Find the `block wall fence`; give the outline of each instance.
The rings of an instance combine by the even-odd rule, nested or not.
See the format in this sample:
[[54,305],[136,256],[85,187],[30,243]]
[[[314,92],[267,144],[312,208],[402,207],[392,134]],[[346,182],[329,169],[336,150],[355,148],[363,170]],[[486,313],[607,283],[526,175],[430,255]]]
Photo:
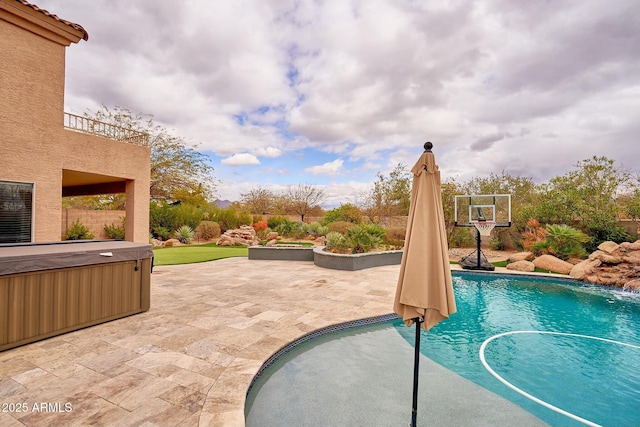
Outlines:
[[119,226],[122,220],[125,216],[125,210],[86,210],[69,208],[62,210],[61,239],[64,240],[64,236],[73,223],[78,220],[85,226],[89,228],[95,239],[107,239],[104,229],[105,224],[108,225],[114,224]]

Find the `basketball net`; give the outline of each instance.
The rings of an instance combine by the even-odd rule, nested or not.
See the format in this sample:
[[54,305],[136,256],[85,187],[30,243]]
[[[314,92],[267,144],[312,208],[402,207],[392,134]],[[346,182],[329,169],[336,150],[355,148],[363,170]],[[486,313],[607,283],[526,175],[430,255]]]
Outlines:
[[495,222],[483,221],[479,221],[474,223],[475,228],[478,230],[481,236],[489,236],[491,232],[494,228],[496,224]]

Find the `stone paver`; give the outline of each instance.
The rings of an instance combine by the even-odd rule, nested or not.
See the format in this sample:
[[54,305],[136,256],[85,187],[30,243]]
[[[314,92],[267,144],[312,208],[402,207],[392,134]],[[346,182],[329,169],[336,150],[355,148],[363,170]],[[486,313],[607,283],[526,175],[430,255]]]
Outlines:
[[0,426],[126,425],[165,426],[244,426],[244,408],[246,391],[253,377],[265,360],[278,349],[299,336],[321,327],[350,320],[391,313],[399,266],[388,266],[352,272],[322,269],[309,262],[265,261],[232,258],[207,263],[155,267],[152,275],[151,308],[148,312],[5,351],[0,353],[0,403],[13,404],[13,411],[0,413]]

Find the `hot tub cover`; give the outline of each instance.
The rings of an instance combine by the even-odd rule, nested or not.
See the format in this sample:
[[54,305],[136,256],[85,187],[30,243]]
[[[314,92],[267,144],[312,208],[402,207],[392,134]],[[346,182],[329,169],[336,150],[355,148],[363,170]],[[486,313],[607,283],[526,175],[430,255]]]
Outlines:
[[82,241],[80,242],[63,242],[20,244],[8,246],[0,245],[0,276],[5,275],[46,270],[128,261],[133,260],[137,261],[153,257],[152,245],[124,241]]

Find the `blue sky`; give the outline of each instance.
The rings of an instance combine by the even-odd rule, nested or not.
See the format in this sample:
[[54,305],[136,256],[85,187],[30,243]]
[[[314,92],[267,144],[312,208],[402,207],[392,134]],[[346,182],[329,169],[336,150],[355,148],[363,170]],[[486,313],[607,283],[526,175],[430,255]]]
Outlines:
[[327,195],[326,208],[353,201],[371,187],[377,172],[389,173],[400,161],[410,167],[418,157],[426,140],[432,141],[443,179],[465,180],[505,172],[542,182],[570,171],[577,162],[595,155],[610,157],[628,169],[640,171],[640,2],[633,0],[590,0],[555,2],[474,1],[370,0],[257,0],[221,1],[189,0],[181,2],[162,0],[39,0],[36,5],[86,28],[90,39],[67,48],[65,110],[80,114],[104,104],[154,116],[154,120],[209,155],[220,183],[217,190],[220,199],[238,200],[242,193],[261,186],[277,191],[303,182],[323,187]]

